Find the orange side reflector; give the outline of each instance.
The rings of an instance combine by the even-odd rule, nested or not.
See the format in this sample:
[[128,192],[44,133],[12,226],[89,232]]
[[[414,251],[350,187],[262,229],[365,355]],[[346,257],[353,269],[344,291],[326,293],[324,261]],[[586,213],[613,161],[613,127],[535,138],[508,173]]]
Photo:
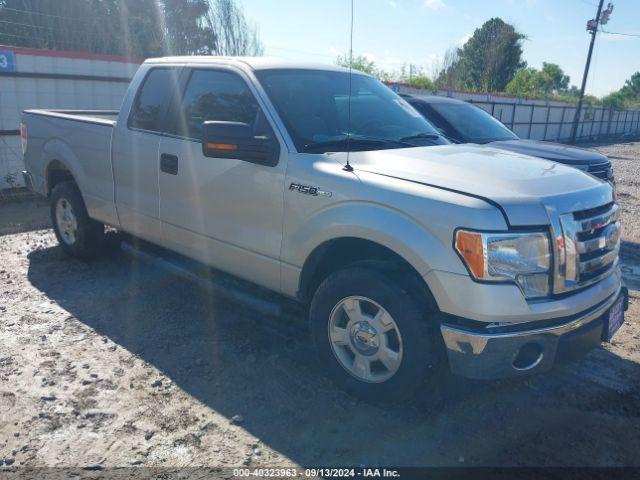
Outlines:
[[232,151],[237,150],[237,145],[233,144],[215,143],[207,143],[207,149],[210,150],[221,150]]
[[455,245],[456,249],[465,260],[470,270],[476,278],[484,278],[484,253],[481,234],[479,233],[463,231],[457,231],[456,236]]

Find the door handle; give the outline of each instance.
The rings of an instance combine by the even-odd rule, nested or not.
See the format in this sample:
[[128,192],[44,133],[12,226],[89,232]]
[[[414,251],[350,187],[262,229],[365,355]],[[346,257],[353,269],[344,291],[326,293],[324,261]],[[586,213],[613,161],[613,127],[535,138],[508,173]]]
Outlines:
[[173,175],[178,175],[178,164],[179,166],[178,156],[164,153],[160,157],[160,170],[165,173]]

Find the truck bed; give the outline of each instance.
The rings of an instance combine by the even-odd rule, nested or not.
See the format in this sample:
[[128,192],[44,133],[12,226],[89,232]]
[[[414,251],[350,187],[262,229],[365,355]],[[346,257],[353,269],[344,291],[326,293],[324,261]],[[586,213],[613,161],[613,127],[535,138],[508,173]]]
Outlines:
[[31,177],[25,180],[35,192],[45,195],[50,194],[52,179],[62,170],[69,171],[83,193],[83,198],[90,216],[107,224],[117,225],[117,216],[115,211],[113,175],[111,161],[111,141],[117,121],[118,111],[104,110],[25,110],[22,119],[27,135],[27,149],[24,156],[26,169]]
[[68,120],[72,120],[112,126],[116,125],[119,112],[118,110],[67,110],[32,109],[24,111],[25,114],[39,115],[51,117],[63,118]]

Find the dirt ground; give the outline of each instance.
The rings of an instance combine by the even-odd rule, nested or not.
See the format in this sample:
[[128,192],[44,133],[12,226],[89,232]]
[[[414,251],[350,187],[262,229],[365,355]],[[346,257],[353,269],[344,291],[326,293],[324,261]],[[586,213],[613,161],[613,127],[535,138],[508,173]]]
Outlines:
[[67,258],[55,244],[53,235],[47,227],[48,206],[31,201],[0,206],[0,465],[38,467],[88,466],[96,469],[118,466],[285,466],[289,465],[504,466],[640,466],[640,142],[597,147],[611,158],[615,166],[624,225],[623,270],[632,295],[629,312],[613,343],[595,350],[580,362],[559,367],[549,374],[521,380],[480,383],[450,378],[426,385],[410,406],[385,410],[352,399],[323,377],[314,363],[302,312],[285,305],[282,313],[269,314],[270,299],[258,291],[259,302],[242,302],[242,297],[181,276],[144,256],[122,249],[88,264]]

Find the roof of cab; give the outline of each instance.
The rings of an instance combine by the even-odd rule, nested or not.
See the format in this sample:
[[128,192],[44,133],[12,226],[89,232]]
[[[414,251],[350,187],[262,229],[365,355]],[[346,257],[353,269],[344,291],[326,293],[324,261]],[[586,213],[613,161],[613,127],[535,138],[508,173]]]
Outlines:
[[253,57],[231,56],[173,56],[148,59],[143,63],[148,64],[161,64],[170,63],[207,65],[226,64],[241,64],[255,70],[278,69],[309,69],[347,72],[350,70],[336,65],[308,62],[288,60],[272,57]]

